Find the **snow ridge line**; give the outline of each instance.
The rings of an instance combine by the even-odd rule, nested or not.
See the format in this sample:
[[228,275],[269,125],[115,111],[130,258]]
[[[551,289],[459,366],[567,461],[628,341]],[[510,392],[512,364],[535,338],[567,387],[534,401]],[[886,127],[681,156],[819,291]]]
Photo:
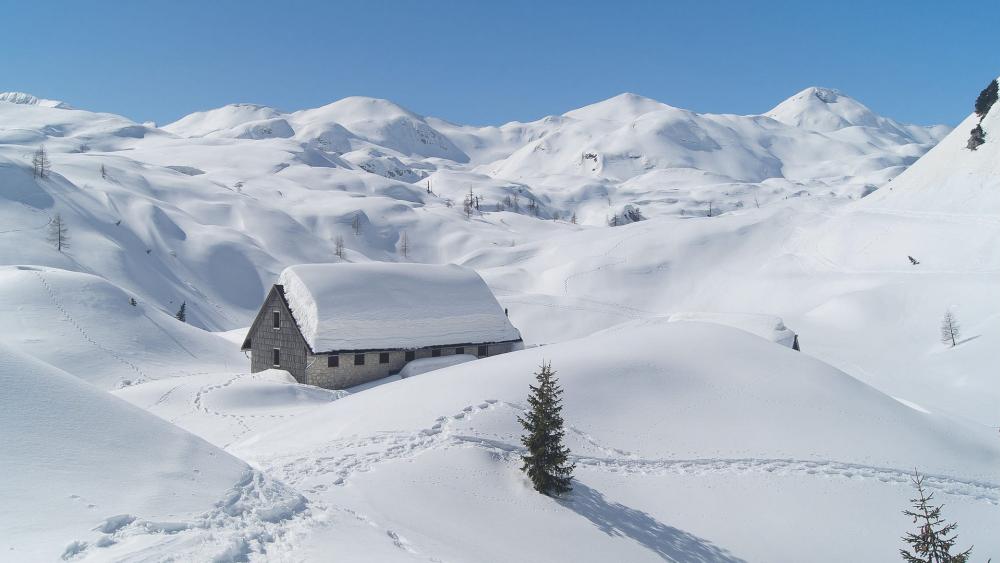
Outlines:
[[69,313],[58,299],[54,291],[42,275],[40,271],[36,270],[30,270],[38,279],[45,290],[54,306],[63,314],[65,320],[71,324],[81,335],[85,340],[97,348],[137,373],[140,377],[140,381],[152,379],[135,364],[127,360],[112,350],[102,345],[92,338],[87,332]]

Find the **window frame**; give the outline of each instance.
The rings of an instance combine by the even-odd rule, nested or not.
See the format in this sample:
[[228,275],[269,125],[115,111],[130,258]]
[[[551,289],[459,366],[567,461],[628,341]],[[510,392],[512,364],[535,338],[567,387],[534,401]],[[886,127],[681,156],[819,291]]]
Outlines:
[[406,351],[405,353],[404,360],[407,362],[414,361],[416,358],[415,351]]
[[327,356],[327,368],[335,368],[339,367],[339,354],[331,354]]
[[272,348],[272,363],[273,367],[281,367],[280,359],[281,360],[280,348]]
[[281,326],[280,319],[281,315],[279,310],[272,310],[272,330],[280,330]]
[[379,363],[380,365],[385,364],[389,364],[390,362],[390,353],[388,352],[382,352],[380,353],[379,354]]
[[477,355],[480,357],[487,357],[488,355],[488,345],[479,345],[477,351]]
[[458,355],[464,355],[465,353],[465,347],[456,347],[455,350],[455,354]]
[[431,350],[431,357],[440,357],[441,355],[441,349],[436,348]]
[[354,366],[362,366],[366,364],[365,353],[354,353]]

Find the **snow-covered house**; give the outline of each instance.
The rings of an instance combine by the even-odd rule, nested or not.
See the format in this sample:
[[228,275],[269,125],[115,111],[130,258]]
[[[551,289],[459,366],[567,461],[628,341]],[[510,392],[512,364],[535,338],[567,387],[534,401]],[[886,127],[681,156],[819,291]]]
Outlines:
[[242,345],[242,350],[251,352],[251,372],[274,368],[286,370],[299,382],[334,389],[341,389],[393,374],[413,359],[457,354],[470,354],[483,357],[509,352],[521,346],[521,336],[482,279],[475,271],[455,265],[400,264],[374,262],[297,265],[285,269],[269,292]]

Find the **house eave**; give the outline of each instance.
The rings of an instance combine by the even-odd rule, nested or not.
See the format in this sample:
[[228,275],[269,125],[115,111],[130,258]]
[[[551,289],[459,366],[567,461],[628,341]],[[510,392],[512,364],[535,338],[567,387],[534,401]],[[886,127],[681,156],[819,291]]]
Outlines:
[[346,354],[357,353],[410,351],[428,348],[439,348],[470,347],[484,345],[493,345],[523,342],[521,338],[508,340],[481,342],[449,343],[426,345],[428,346],[408,347],[357,348],[341,349],[313,352],[309,352],[313,355]]

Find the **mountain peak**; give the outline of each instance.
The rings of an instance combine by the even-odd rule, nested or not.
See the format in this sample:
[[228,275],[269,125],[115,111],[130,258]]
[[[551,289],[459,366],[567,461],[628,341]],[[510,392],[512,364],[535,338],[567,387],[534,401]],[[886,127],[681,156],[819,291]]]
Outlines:
[[876,114],[865,105],[835,89],[814,86],[805,89],[795,94],[776,106],[764,115],[786,124],[821,132],[830,132],[854,126],[881,128],[889,127],[895,130],[903,129],[903,125]]
[[0,92],[0,102],[3,102],[22,105],[33,105],[43,107],[48,107],[64,109],[71,107],[61,101],[44,99],[35,96],[24,92],[11,91],[9,92]]
[[565,117],[584,120],[595,119],[615,121],[630,121],[644,114],[665,109],[675,109],[668,105],[653,99],[633,93],[625,92],[604,100],[564,113]]

